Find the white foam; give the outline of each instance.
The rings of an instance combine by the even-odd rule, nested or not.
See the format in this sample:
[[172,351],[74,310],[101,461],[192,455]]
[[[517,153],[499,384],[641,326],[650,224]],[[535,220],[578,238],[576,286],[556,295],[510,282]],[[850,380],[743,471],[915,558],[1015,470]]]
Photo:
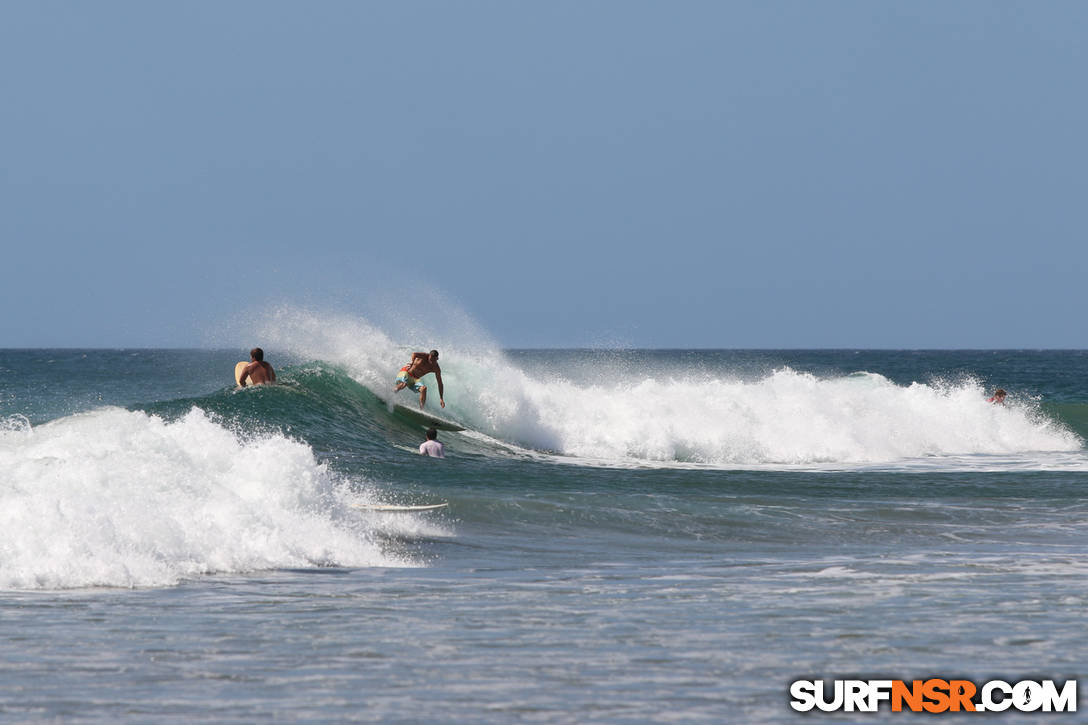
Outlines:
[[930,465],[933,460],[950,462],[950,468],[1088,468],[1081,438],[1040,413],[1036,401],[1024,400],[993,406],[976,380],[898,385],[878,374],[863,372],[828,379],[783,367],[756,380],[731,377],[727,371],[706,369],[697,363],[665,370],[610,369],[596,358],[590,377],[579,361],[544,373],[527,374],[472,329],[473,348],[457,343],[457,330],[426,338],[414,330],[415,347],[397,341],[364,319],[283,309],[267,326],[264,333],[299,356],[336,363],[381,397],[389,396],[395,372],[410,349],[441,348],[448,407],[444,413],[476,431],[504,442],[592,462],[728,467],[817,468]]
[[955,386],[934,386],[917,383],[903,388],[874,373],[826,380],[784,368],[754,382],[718,378],[667,380],[652,378],[586,390],[567,385],[534,386],[526,395],[549,430],[547,440],[559,439],[558,449],[573,454],[721,464],[788,464],[863,463],[958,455],[1064,451],[1078,450],[1082,443],[1071,433],[1023,408],[988,405],[981,389],[971,382]]
[[175,423],[142,413],[109,408],[57,420],[34,428],[28,426],[0,427],[0,588],[66,588],[100,586],[164,586],[198,574],[328,565],[353,567],[414,565],[412,561],[384,551],[370,538],[362,520],[345,505],[349,493],[304,444],[277,434],[240,437],[196,409]]

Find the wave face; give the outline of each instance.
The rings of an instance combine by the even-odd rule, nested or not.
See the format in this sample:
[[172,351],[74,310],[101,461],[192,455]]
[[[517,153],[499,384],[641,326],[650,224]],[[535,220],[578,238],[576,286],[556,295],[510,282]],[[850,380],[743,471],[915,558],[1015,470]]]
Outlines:
[[411,559],[383,551],[361,519],[345,506],[350,494],[306,444],[272,431],[252,436],[239,435],[197,408],[171,421],[144,412],[105,407],[31,428],[13,417],[0,430],[0,469],[5,472],[0,492],[0,588],[45,589],[103,586],[162,586],[199,574],[313,566],[410,566]]
[[[477,434],[523,448],[606,464],[703,465],[722,467],[768,466],[772,467],[892,464],[905,461],[986,456],[1018,457],[1031,466],[1035,454],[1073,453],[1083,450],[1082,437],[1045,412],[1036,399],[1012,397],[1006,405],[990,405],[981,383],[971,376],[903,384],[873,372],[813,374],[788,367],[739,371],[705,354],[676,352],[653,355],[603,354],[590,351],[528,352],[513,357],[491,346],[468,348],[432,336],[414,346],[396,345],[385,332],[359,319],[332,318],[295,311],[276,315],[265,333],[301,359],[329,361],[381,399],[392,400],[392,376],[411,350],[440,346],[448,407],[439,412],[433,381],[429,409],[461,421]],[[410,405],[415,397],[403,392],[397,401]]]

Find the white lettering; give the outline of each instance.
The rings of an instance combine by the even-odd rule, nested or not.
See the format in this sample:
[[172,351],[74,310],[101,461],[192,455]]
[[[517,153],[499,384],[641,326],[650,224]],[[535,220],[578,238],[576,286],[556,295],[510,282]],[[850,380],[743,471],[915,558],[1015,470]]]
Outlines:
[[[1007,710],[1012,704],[1011,696],[1012,692],[1012,687],[1009,683],[999,680],[994,680],[986,683],[981,690],[981,706],[976,706],[976,710],[993,711],[999,712]],[[1003,696],[1001,700],[993,700],[993,693],[995,690],[1001,692]]]
[[811,710],[816,705],[815,689],[815,685],[813,681],[798,680],[792,683],[790,689],[790,694],[794,698],[790,703],[792,708],[797,711],[806,712]]
[[1012,699],[1016,709],[1022,712],[1032,712],[1039,709],[1042,705],[1042,688],[1038,683],[1028,680],[1018,682],[1013,688]]
[[864,712],[868,711],[867,704],[867,693],[869,688],[867,682],[863,680],[849,680],[845,682],[845,694],[844,698],[845,706],[845,711],[849,712],[858,711]]
[[826,698],[825,688],[826,682],[821,679],[818,683],[817,707],[822,711],[827,712],[832,712],[841,708],[844,700],[843,683],[841,680],[835,680],[833,686],[834,697],[830,702]]
[[1045,680],[1042,684],[1044,696],[1044,711],[1077,712],[1077,679],[1065,681],[1060,694],[1057,689],[1053,680]]
[[881,701],[890,701],[892,682],[891,680],[869,680],[870,688],[868,700],[868,712],[878,712]]

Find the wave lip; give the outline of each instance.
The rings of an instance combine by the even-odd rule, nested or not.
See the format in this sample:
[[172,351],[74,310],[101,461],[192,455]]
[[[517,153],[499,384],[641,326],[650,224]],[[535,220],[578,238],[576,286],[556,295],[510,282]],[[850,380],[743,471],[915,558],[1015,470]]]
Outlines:
[[54,421],[35,428],[0,429],[0,469],[6,472],[0,487],[0,589],[167,586],[196,575],[277,568],[321,566],[411,566],[413,562],[382,551],[347,508],[345,487],[315,458],[309,446],[274,433],[248,438],[236,435],[197,408],[173,423],[145,413],[107,408]]

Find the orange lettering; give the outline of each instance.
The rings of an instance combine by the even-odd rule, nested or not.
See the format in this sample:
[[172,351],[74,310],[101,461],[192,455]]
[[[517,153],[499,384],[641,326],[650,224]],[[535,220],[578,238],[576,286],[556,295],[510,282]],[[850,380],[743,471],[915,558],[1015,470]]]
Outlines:
[[924,711],[935,713],[945,712],[949,707],[949,697],[947,693],[949,689],[949,683],[942,679],[933,678],[924,682],[922,690],[923,694],[930,702],[923,703]]
[[950,699],[950,710],[959,712],[961,708],[965,711],[975,711],[975,707],[971,699],[974,695],[976,691],[976,686],[971,682],[967,680],[951,680],[949,683]]
[[891,700],[891,709],[895,712],[901,712],[904,700],[912,712],[920,712],[923,706],[922,689],[922,681],[913,679],[911,688],[907,687],[905,682],[901,680],[895,680],[892,685]]

